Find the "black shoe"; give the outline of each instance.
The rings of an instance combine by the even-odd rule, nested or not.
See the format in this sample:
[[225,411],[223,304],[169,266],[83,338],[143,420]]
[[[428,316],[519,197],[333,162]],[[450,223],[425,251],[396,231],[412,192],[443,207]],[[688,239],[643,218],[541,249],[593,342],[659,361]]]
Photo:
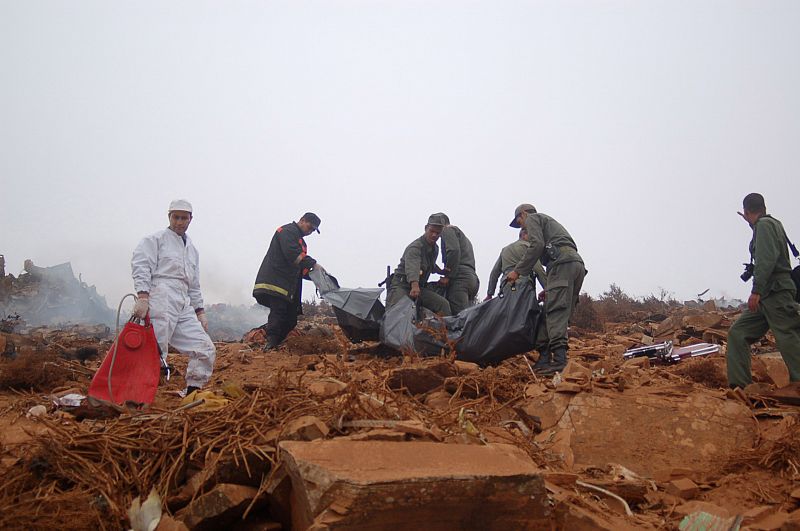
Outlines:
[[272,337],[268,337],[266,343],[261,351],[265,352],[270,351],[275,349],[279,346],[281,342]]
[[543,349],[540,353],[539,357],[533,367],[534,372],[538,373],[548,369],[551,363],[551,355],[548,349]]
[[550,375],[559,372],[563,371],[567,364],[567,352],[565,348],[559,348],[553,352],[552,360],[548,368],[544,371],[542,371],[542,375]]
[[190,395],[192,392],[201,390],[200,389],[200,387],[194,386],[187,386],[186,392],[186,396]]

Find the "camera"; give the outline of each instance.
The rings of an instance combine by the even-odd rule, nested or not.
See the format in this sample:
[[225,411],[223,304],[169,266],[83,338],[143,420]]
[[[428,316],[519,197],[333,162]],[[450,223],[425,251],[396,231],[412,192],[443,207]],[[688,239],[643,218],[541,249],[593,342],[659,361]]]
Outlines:
[[755,264],[751,263],[744,264],[744,272],[740,275],[741,281],[748,282],[752,278],[754,271],[754,265]]

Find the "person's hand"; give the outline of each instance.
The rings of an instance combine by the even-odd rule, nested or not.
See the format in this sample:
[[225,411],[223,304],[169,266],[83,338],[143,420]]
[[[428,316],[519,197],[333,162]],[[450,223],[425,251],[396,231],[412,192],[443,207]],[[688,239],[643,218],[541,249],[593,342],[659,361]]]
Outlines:
[[488,301],[494,298],[492,294],[487,294],[487,295],[484,300],[484,302]]
[[443,277],[438,280],[438,282],[439,284],[446,287],[447,286],[449,285],[449,277]]
[[208,332],[208,320],[207,318],[204,310],[201,310],[196,314],[199,321],[205,331]]
[[748,300],[748,309],[752,312],[757,312],[759,308],[760,298],[760,294],[756,293],[751,293]]
[[516,271],[511,271],[505,278],[506,282],[513,284],[517,281],[519,277],[519,273]]
[[149,293],[139,293],[134,305],[133,314],[137,319],[143,320],[147,314],[149,309]]
[[546,291],[541,291],[538,295],[538,301],[543,302],[545,302],[546,298]]
[[414,300],[416,300],[419,296],[421,292],[418,282],[412,282],[411,284],[411,288],[409,293],[409,297]]

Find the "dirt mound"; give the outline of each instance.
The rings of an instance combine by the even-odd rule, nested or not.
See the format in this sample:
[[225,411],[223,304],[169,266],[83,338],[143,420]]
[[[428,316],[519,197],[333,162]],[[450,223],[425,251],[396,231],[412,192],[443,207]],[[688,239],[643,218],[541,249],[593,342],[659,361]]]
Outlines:
[[59,354],[53,351],[45,351],[43,352],[31,352],[21,354],[14,359],[0,361],[0,389],[23,391],[47,392],[64,385],[69,381],[74,381],[78,375],[76,372],[77,368],[73,367]]
[[695,360],[689,360],[681,364],[673,370],[673,373],[684,377],[692,381],[713,389],[728,388],[724,362],[721,358],[703,358]]

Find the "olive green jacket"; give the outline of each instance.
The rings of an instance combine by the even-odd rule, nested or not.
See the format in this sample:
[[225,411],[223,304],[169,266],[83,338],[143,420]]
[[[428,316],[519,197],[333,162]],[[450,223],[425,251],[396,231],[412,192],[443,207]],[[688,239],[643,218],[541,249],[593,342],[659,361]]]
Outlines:
[[[576,261],[584,263],[577,250],[577,246],[567,230],[558,222],[550,216],[540,213],[529,213],[526,218],[525,227],[528,233],[528,242],[529,248],[520,262],[516,265],[515,269],[522,277],[529,274],[538,259],[548,268],[558,264]],[[544,250],[548,244],[557,249],[559,253],[558,259],[550,264]]]
[[791,267],[785,231],[780,221],[768,215],[764,215],[758,219],[753,227],[753,237],[750,243],[750,253],[754,264],[752,293],[756,293],[765,298],[771,293],[783,290],[795,291],[795,286],[791,276]]
[[[512,271],[522,259],[527,251],[529,246],[525,240],[519,239],[503,248],[490,273],[487,294],[494,295],[500,275]],[[545,288],[546,275],[541,263],[537,260],[534,266],[533,271],[538,278],[541,285]]]
[[459,227],[450,225],[444,227],[441,234],[442,260],[446,268],[450,270],[447,276],[451,278],[455,278],[463,275],[459,268],[471,269],[471,274],[474,274],[476,269],[473,247],[470,241]]
[[428,243],[424,235],[409,244],[405,250],[399,264],[395,270],[393,282],[397,281],[409,284],[416,281],[424,284],[428,279],[434,268],[439,252],[439,247],[435,244],[432,245]]

